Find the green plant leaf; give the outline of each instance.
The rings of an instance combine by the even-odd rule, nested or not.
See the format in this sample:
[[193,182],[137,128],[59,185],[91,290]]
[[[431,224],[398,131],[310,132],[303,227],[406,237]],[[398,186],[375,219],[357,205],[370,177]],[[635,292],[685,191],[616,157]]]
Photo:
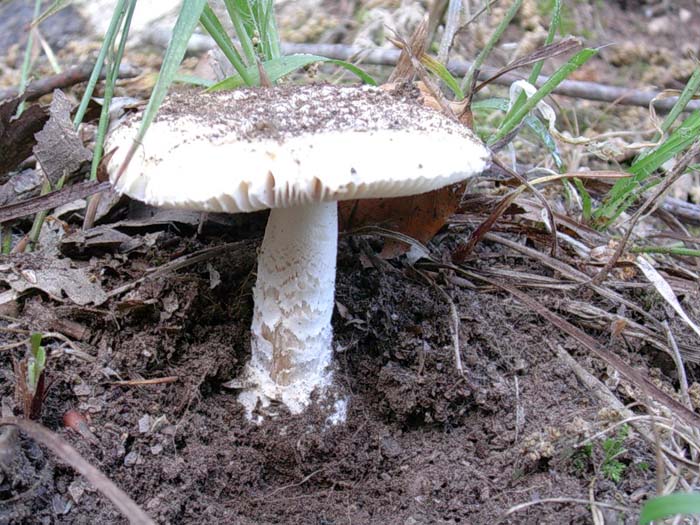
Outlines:
[[43,336],[41,333],[32,333],[30,337],[30,347],[32,355],[35,357],[41,345],[41,343]]
[[102,159],[104,143],[110,121],[109,114],[110,105],[113,98],[115,85],[118,79],[120,65],[124,53],[137,0],[128,0],[128,4],[127,9],[121,29],[121,36],[119,44],[115,54],[111,46],[108,55],[108,63],[103,100],[91,165],[90,180],[96,180],[99,164]]
[[634,177],[619,181],[615,184],[606,197],[603,205],[594,212],[594,218],[603,223],[607,226],[635,201],[636,197],[655,184],[644,184],[647,179],[666,162],[675,156],[687,150],[700,136],[700,110],[696,110],[682,122],[680,126],[660,145],[655,148],[652,152],[634,162],[627,171]]
[[229,61],[240,76],[244,79],[244,83],[248,85],[254,85],[253,77],[248,74],[247,69],[247,65],[243,60],[222,24],[212,9],[206,4],[200,18],[200,22],[204,28],[212,37],[219,48]]
[[111,19],[100,50],[79,107],[74,117],[73,124],[75,128],[81,123],[93,94],[93,92],[105,63],[105,59],[109,50],[113,47],[116,37],[118,28],[126,12],[126,0],[118,0],[114,8]]
[[677,493],[668,495],[652,498],[642,506],[639,521],[640,525],[647,525],[653,521],[673,516],[679,514],[689,515],[690,514],[700,514],[700,494],[696,493]]
[[133,157],[148,128],[155,118],[156,114],[166,95],[169,87],[176,75],[180,64],[185,54],[188,42],[198,22],[206,4],[206,0],[189,0],[182,4],[177,21],[173,29],[171,39],[165,53],[162,65],[155,85],[141,121],[140,127],[136,137],[125,157],[117,174],[117,178],[121,175]]
[[433,73],[439,77],[452,91],[456,99],[460,101],[464,99],[465,95],[457,80],[444,65],[434,58],[427,55],[424,55],[421,59],[421,63]]
[[256,61],[256,56],[252,38],[255,30],[255,21],[248,0],[223,0],[237,36],[240,42],[247,61],[248,66],[254,65]]
[[192,85],[205,88],[208,88],[214,85],[214,81],[199,76],[191,75],[177,74],[173,80],[175,82],[179,83]]
[[560,68],[530,97],[521,105],[517,107],[513,106],[506,115],[498,130],[489,140],[489,144],[493,144],[507,135],[511,132],[522,122],[524,118],[543,98],[547,96],[574,71],[587,62],[591,57],[597,53],[596,49],[586,48],[579,52]]
[[37,351],[35,355],[36,365],[39,372],[43,371],[46,363],[46,354],[45,347],[40,346]]
[[40,24],[48,18],[53,15],[60,11],[72,3],[72,0],[55,0],[52,4],[45,9],[32,23],[31,26],[35,27]]
[[206,4],[206,0],[189,0],[182,4],[179,15],[172,33],[171,39],[165,53],[159,74],[148,104],[145,110],[138,136],[140,140],[152,122],[167,93],[169,87],[176,75],[181,62],[184,57],[188,43]]
[[582,211],[583,217],[586,222],[589,222],[591,218],[592,208],[592,199],[589,192],[586,189],[583,183],[579,177],[574,178],[574,183],[582,201]]
[[[556,142],[550,133],[548,129],[536,116],[529,115],[524,118],[525,124],[535,133],[549,151],[558,169],[563,169],[563,162],[559,153]],[[499,110],[507,113],[509,102],[507,98],[490,98],[480,100],[472,103],[472,110],[476,111],[485,110]]]
[[[372,85],[377,85],[376,81],[369,75],[361,69],[354,65],[348,62],[310,54],[295,54],[281,57],[264,62],[262,65],[272,83],[290,73],[308,65],[319,62],[332,63],[345,68],[357,75],[363,82]],[[234,89],[245,84],[242,78],[238,75],[234,75],[210,87],[208,91],[217,91],[221,90]],[[256,65],[247,68],[247,72],[251,74],[256,80],[256,85],[259,81],[259,73]]]

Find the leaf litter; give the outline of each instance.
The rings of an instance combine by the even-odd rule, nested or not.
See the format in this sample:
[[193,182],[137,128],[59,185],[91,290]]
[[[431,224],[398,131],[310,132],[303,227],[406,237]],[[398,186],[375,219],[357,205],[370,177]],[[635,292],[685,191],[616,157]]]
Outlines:
[[[43,422],[72,443],[78,455],[60,456],[73,464],[84,457],[127,491],[154,520],[187,523],[202,521],[307,523],[310,516],[321,522],[405,523],[464,522],[558,523],[591,520],[586,504],[619,512],[631,523],[640,498],[654,494],[654,476],[632,467],[619,488],[594,476],[597,465],[572,463],[568,450],[628,422],[635,430],[628,442],[630,468],[640,458],[651,462],[660,438],[664,467],[682,490],[694,488],[682,469],[697,466],[696,414],[690,393],[681,405],[673,386],[686,365],[692,393],[697,389],[697,338],[688,325],[671,318],[666,303],[690,321],[698,318],[694,267],[679,258],[658,257],[642,268],[665,299],[659,298],[618,243],[580,223],[546,190],[533,199],[524,189],[505,198],[480,198],[480,208],[447,195],[445,204],[433,196],[402,203],[414,223],[385,215],[396,205],[378,202],[363,212],[345,211],[352,229],[362,217],[362,243],[352,236],[342,241],[339,253],[336,374],[351,396],[347,425],[322,431],[322,413],[314,410],[303,416],[284,416],[255,428],[247,424],[233,397],[220,386],[236,375],[246,360],[255,252],[264,221],[248,216],[228,230],[211,228],[209,217],[133,213],[115,201],[97,229],[80,232],[71,220],[60,243],[36,254],[11,256],[2,260],[3,305],[14,304],[14,314],[0,316],[1,372],[8,380],[0,388],[3,404],[11,406],[11,360],[29,327],[59,333],[49,349],[58,356],[66,340],[77,339],[93,360],[81,359],[75,351],[51,362],[50,411]],[[94,492],[81,488],[73,473],[54,472],[51,458],[34,454],[42,473],[36,486],[52,496],[53,510],[33,506],[35,491],[19,485],[0,518],[51,517],[67,524],[81,518],[113,522],[118,514]],[[82,198],[62,190],[22,204],[24,216]],[[90,440],[61,427],[63,415],[77,410],[88,425]],[[73,141],[77,157],[53,171],[54,176],[80,170],[80,144]],[[392,261],[363,267],[359,254],[382,252]],[[499,181],[509,188],[523,183],[519,171]],[[671,430],[659,438],[648,439],[651,424]],[[0,216],[21,219],[17,208],[1,207]],[[408,247],[416,248],[411,260],[395,258]],[[58,124],[54,137],[70,130]],[[143,421],[160,421],[145,431]]]

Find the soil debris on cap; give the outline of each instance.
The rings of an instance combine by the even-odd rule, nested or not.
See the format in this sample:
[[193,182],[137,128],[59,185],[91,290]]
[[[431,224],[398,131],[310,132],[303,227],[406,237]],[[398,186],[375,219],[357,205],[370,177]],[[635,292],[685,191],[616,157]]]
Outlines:
[[159,112],[156,122],[170,122],[190,119],[196,123],[225,128],[228,135],[234,133],[250,141],[268,139],[282,140],[306,134],[316,134],[341,131],[368,131],[402,129],[425,131],[438,128],[442,130],[472,136],[468,130],[455,122],[453,126],[445,126],[445,116],[423,106],[413,90],[400,89],[394,94],[378,88],[369,86],[340,86],[325,84],[277,86],[269,88],[246,88],[208,93],[195,90],[180,90],[169,95]]

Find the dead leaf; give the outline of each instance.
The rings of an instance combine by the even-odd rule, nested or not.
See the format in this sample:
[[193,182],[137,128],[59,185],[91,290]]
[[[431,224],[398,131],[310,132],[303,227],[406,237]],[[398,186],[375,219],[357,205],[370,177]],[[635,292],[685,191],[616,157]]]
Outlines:
[[73,233],[67,237],[61,240],[60,250],[65,255],[72,258],[87,258],[96,254],[101,254],[107,252],[112,253],[116,251],[123,253],[130,251],[140,246],[142,243],[139,239],[131,237],[108,226],[99,226],[88,230],[80,230]]
[[0,185],[0,206],[2,206],[23,200],[26,198],[30,198],[39,193],[43,181],[41,176],[35,169],[28,169],[17,173],[13,174],[5,184]]
[[[423,194],[407,197],[376,199],[366,199],[359,201],[345,201],[339,203],[339,218],[342,231],[373,225],[380,225],[384,228],[404,234],[426,244],[442,228],[449,217],[453,215],[459,205],[467,182],[462,182]],[[407,252],[411,246],[398,240],[387,239],[381,254],[383,258],[392,258]]]
[[13,268],[13,271],[0,276],[0,280],[4,281],[14,292],[21,294],[33,290],[40,290],[56,301],[64,302],[66,295],[70,302],[82,306],[90,304],[100,305],[107,300],[107,296],[97,280],[88,268],[74,268],[69,260],[63,259],[47,259],[34,259],[37,268],[23,267],[22,271]]
[[82,141],[74,127],[70,117],[72,104],[63,92],[55,89],[49,111],[50,115],[48,121],[42,130],[36,134],[37,143],[33,152],[53,185],[63,176],[72,174],[78,171],[83,163],[91,160],[92,156],[91,152],[83,145]]
[[0,176],[14,169],[32,153],[32,149],[36,143],[34,135],[42,129],[48,120],[48,114],[45,108],[38,105],[30,105],[17,119],[14,116],[22,99],[18,97],[0,103]]

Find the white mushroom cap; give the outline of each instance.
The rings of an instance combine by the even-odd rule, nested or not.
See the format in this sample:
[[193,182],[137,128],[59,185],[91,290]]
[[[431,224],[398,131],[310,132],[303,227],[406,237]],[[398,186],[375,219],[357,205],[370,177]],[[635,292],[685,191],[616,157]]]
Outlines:
[[[377,88],[349,86],[314,85],[208,93],[182,92],[169,95],[135,156],[115,185],[117,191],[152,205],[231,213],[303,205],[314,202],[402,196],[423,193],[460,181],[485,169],[489,156],[488,151],[464,126],[414,101],[389,94]],[[138,118],[132,118],[110,135],[106,151],[118,148],[108,164],[108,172],[114,177],[138,129]]]

